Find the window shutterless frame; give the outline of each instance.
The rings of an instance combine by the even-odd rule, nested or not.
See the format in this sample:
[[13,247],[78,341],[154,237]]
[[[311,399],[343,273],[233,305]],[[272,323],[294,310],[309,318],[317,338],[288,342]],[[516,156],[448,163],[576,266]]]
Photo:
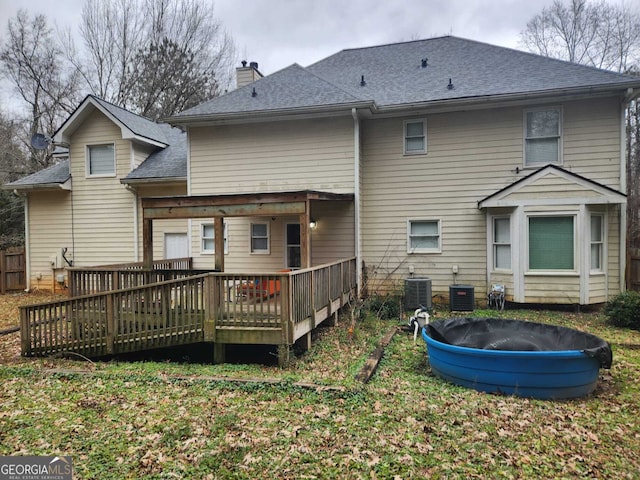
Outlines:
[[411,254],[430,253],[441,253],[441,222],[437,219],[409,219],[407,222],[407,252]]
[[404,137],[404,155],[427,154],[427,124],[426,119],[413,119],[411,120],[405,120],[404,123],[403,133]]
[[527,232],[528,272],[533,273],[551,272],[556,273],[574,273],[578,271],[577,253],[578,251],[576,238],[577,218],[575,214],[566,214],[558,212],[557,214],[534,214],[526,216]]
[[[214,224],[210,223],[202,223],[201,226],[201,254],[215,254],[215,229]],[[224,226],[224,253],[228,255],[228,225],[225,221]]]
[[548,164],[562,165],[562,131],[563,115],[562,108],[558,106],[548,106],[532,109],[527,109],[523,111],[523,164],[525,168],[530,167],[536,168]]
[[250,252],[254,254],[270,254],[270,232],[269,223],[263,222],[250,223]]
[[595,273],[599,273],[604,271],[604,259],[605,219],[604,214],[590,214],[590,272]]
[[86,177],[114,177],[116,174],[115,147],[114,143],[105,144],[87,145],[86,148]]

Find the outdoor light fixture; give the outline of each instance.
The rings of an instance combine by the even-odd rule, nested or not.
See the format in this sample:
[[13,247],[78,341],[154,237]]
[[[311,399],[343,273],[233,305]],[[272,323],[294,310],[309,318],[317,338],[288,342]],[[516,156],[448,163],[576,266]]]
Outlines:
[[317,226],[317,222],[316,220],[312,218],[310,221],[309,225],[310,229],[315,229]]

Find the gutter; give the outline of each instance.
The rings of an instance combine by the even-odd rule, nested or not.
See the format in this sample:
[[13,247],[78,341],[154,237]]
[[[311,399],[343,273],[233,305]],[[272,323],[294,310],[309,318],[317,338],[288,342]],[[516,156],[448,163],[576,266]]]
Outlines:
[[69,184],[69,179],[63,183],[55,183],[35,184],[15,185],[11,184],[3,185],[1,188],[4,190],[11,190],[18,195],[21,194],[17,192],[25,191],[40,190],[63,190],[70,191],[71,187]]
[[281,108],[280,109],[258,110],[243,112],[227,112],[211,114],[197,114],[169,117],[162,120],[173,125],[194,125],[198,124],[238,122],[249,121],[254,122],[263,119],[266,121],[272,121],[274,116],[293,117],[303,115],[311,115],[334,114],[338,112],[343,112],[347,114],[355,108],[374,108],[374,102],[370,100],[338,104],[307,107]]
[[124,185],[129,185],[133,187],[140,185],[161,184],[176,183],[180,183],[187,182],[187,177],[157,177],[153,178],[130,179],[124,178],[120,180],[120,183]]

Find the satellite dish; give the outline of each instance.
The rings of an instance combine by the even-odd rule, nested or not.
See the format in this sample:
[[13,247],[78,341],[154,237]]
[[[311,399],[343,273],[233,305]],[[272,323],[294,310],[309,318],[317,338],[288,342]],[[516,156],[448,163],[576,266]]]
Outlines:
[[32,147],[37,150],[44,150],[48,148],[50,143],[51,139],[43,134],[39,133],[35,133],[31,138],[30,142]]

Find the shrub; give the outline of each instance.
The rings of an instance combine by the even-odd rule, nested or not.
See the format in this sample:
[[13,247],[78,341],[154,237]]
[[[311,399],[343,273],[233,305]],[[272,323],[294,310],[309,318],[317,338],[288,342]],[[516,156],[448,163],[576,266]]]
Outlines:
[[365,302],[365,309],[378,318],[383,320],[394,319],[399,319],[401,312],[401,300],[399,296],[392,295],[388,294],[384,295],[376,294],[372,294]]
[[607,318],[609,323],[615,326],[640,330],[640,293],[632,291],[628,291],[618,295],[606,304],[603,311]]

